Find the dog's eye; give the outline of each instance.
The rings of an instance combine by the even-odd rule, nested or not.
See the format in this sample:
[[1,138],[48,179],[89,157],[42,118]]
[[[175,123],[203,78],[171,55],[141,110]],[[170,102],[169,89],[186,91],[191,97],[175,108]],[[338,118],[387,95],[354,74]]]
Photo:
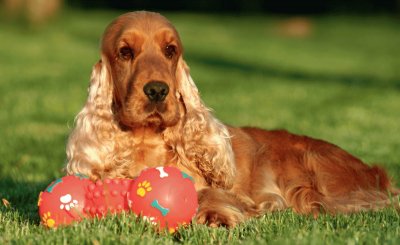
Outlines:
[[122,47],[121,49],[120,47],[119,54],[120,58],[126,60],[130,60],[134,58],[134,54],[131,48],[127,47]]
[[172,45],[167,45],[165,48],[164,52],[165,56],[169,59],[172,59],[176,53],[176,46]]

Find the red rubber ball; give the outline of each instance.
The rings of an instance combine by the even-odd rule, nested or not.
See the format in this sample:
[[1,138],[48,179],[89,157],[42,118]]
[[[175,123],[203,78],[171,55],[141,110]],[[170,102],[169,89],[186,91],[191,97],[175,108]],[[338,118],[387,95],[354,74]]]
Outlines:
[[139,176],[134,181],[128,194],[128,200],[131,210],[138,215],[155,225],[159,225],[160,229],[168,228],[170,232],[175,231],[179,225],[189,224],[197,211],[198,207],[198,199],[193,180],[190,176],[174,167],[157,167],[143,170]]
[[62,225],[66,225],[75,221],[79,221],[83,218],[89,216],[84,212],[85,202],[85,191],[91,182],[85,177],[77,175],[72,175],[63,177],[52,182],[44,191],[39,194],[38,206],[40,219],[42,224],[49,228],[53,228]]
[[99,180],[95,183],[91,183],[88,187],[86,194],[86,198],[85,213],[88,213],[92,216],[102,217],[109,213],[114,215],[123,211],[129,211],[127,199],[127,193],[132,182],[132,179],[121,179],[117,178],[115,179],[111,179]]

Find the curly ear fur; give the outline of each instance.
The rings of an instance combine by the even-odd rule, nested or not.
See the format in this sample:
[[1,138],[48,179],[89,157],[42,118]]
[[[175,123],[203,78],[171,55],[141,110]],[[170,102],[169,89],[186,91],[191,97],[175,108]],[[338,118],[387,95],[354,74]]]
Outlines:
[[196,86],[189,73],[189,69],[181,56],[178,64],[176,77],[178,81],[178,93],[185,107],[185,114],[182,120],[177,126],[166,129],[164,135],[165,141],[174,148],[178,155],[178,164],[180,164],[204,177],[207,184],[217,187],[228,188],[232,186],[236,172],[235,161],[229,134],[228,129],[210,113],[210,109],[207,108],[201,100]]
[[120,131],[117,124],[114,120],[112,109],[112,81],[106,59],[104,57],[93,67],[88,94],[88,98],[86,103],[75,119],[75,127],[69,137],[67,145],[67,161],[66,170],[68,174],[81,173],[96,178],[101,178],[106,171],[108,177],[123,177],[122,169],[114,165],[121,165],[123,161],[118,155],[113,153],[117,144],[123,143],[115,139],[124,133]]

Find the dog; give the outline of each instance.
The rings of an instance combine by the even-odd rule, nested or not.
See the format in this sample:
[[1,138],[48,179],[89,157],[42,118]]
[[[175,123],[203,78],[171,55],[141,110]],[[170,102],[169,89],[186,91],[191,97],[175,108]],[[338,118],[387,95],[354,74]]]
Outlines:
[[67,163],[65,169],[68,174],[85,174],[93,180],[108,178],[134,178],[145,168],[159,166],[175,166],[193,177],[199,200],[199,208],[196,218],[197,222],[214,227],[220,226],[233,227],[249,218],[278,210],[291,209],[298,213],[316,216],[322,212],[331,214],[380,209],[391,205],[390,197],[399,193],[391,184],[386,172],[378,166],[369,166],[337,146],[321,140],[293,134],[283,130],[266,130],[249,127],[231,127],[220,122],[203,103],[183,57],[183,48],[178,32],[166,18],[156,13],[141,11],[121,15],[106,28],[101,43],[101,59],[93,68],[87,101],[75,120],[75,126],[69,137],[67,148]]

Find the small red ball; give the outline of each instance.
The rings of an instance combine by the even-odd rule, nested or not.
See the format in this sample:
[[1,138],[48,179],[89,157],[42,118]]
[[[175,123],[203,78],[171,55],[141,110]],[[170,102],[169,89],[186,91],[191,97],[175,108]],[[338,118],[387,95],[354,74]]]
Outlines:
[[84,212],[85,202],[85,191],[91,182],[85,177],[77,175],[72,175],[63,177],[54,181],[42,192],[39,195],[38,205],[39,209],[39,214],[42,224],[49,228],[56,227],[60,225],[66,225],[75,221],[79,221],[88,215]]
[[134,181],[128,194],[128,200],[130,208],[133,212],[154,224],[158,224],[162,228],[168,228],[172,233],[178,226],[190,223],[197,211],[198,205],[198,199],[193,180],[190,176],[174,167],[158,167],[143,170],[139,176]]
[[131,179],[107,179],[103,180],[99,180],[95,183],[91,183],[88,187],[86,195],[86,200],[85,212],[93,216],[103,217],[108,213],[119,213],[123,211],[129,211],[129,208],[127,200],[127,193],[131,184],[133,180]]

